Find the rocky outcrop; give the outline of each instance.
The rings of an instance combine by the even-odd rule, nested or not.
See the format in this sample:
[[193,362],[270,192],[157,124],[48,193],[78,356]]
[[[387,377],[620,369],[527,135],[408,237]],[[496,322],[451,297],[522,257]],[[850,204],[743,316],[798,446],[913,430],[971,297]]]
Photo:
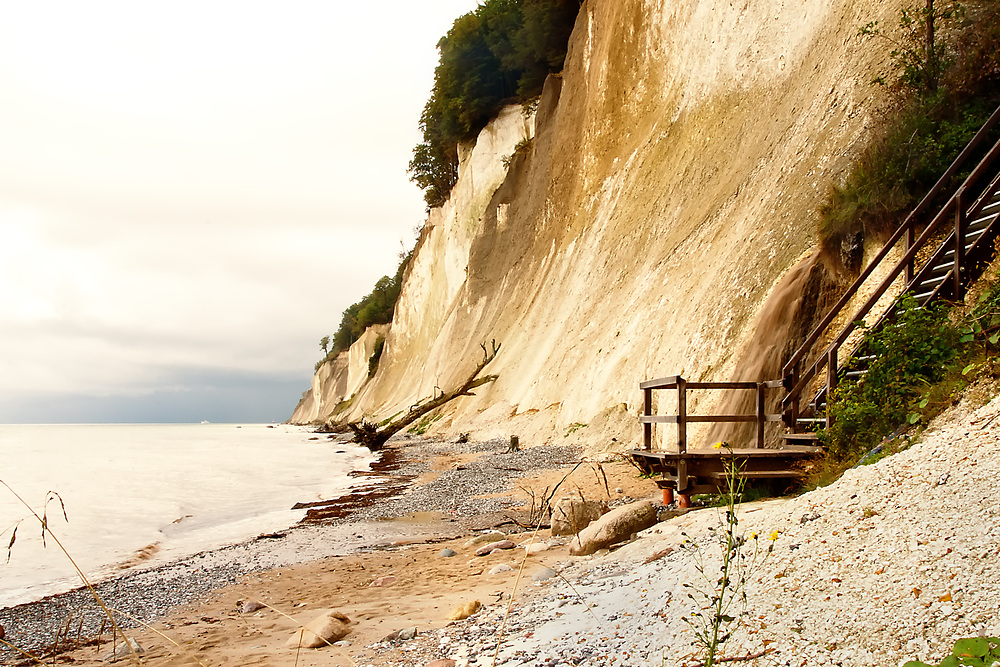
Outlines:
[[[572,428],[572,441],[596,449],[622,449],[639,439],[640,380],[678,373],[698,380],[731,379],[743,345],[752,337],[756,315],[779,279],[815,246],[816,209],[860,148],[878,104],[870,80],[884,69],[887,55],[876,42],[857,43],[857,27],[875,19],[892,22],[900,2],[860,0],[779,0],[769,3],[644,0],[588,0],[580,11],[562,76],[550,76],[533,117],[509,107],[483,133],[474,147],[464,147],[459,181],[446,205],[431,211],[404,284],[378,374],[360,390],[345,416],[390,415],[459,382],[480,359],[479,343],[496,338],[504,348],[487,371],[500,379],[447,406],[433,428],[441,432],[470,431],[478,438],[517,433],[526,444],[562,439]],[[710,399],[692,395],[690,408],[711,411]]]

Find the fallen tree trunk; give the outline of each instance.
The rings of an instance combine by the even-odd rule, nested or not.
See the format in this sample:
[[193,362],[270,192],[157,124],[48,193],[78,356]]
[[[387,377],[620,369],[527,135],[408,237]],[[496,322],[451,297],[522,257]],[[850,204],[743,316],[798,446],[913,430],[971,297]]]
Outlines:
[[480,344],[484,353],[484,357],[467,379],[458,389],[419,403],[411,407],[406,415],[379,429],[377,424],[363,420],[359,423],[352,422],[347,425],[355,435],[355,441],[373,451],[379,451],[389,438],[427,414],[460,396],[474,396],[471,390],[497,379],[497,375],[478,376],[496,356],[501,346],[493,339],[488,350],[485,343]]

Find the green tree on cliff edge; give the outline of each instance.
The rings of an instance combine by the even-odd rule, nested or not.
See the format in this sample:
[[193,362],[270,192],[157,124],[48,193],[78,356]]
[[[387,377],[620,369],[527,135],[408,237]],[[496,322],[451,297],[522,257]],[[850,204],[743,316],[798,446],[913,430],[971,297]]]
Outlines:
[[434,86],[420,119],[423,141],[415,147],[409,170],[411,177],[425,192],[425,200],[430,208],[443,203],[457,179],[458,163],[457,144],[474,138],[505,104],[521,102],[539,95],[546,76],[563,68],[569,36],[580,7],[580,0],[487,0],[474,11],[459,17],[448,32],[438,43],[439,63],[436,69]]

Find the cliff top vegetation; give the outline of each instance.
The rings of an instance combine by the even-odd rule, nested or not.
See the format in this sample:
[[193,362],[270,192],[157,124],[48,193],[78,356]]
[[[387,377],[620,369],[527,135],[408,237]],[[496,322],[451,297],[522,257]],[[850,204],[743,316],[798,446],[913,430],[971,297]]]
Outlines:
[[580,0],[485,0],[477,9],[458,18],[448,32],[437,44],[440,56],[430,97],[420,118],[423,141],[415,147],[409,169],[411,179],[424,189],[427,206],[432,207],[443,204],[458,178],[458,143],[473,139],[505,104],[523,102],[539,96],[548,73],[561,71],[566,54],[568,41],[580,7]]

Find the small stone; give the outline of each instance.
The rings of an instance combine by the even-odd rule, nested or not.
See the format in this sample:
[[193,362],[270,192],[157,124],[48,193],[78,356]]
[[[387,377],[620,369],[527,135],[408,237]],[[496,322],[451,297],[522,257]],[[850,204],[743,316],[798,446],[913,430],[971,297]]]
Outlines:
[[448,620],[455,621],[462,620],[471,616],[477,612],[482,608],[481,602],[477,600],[473,600],[457,607],[448,617]]
[[532,580],[536,582],[540,582],[545,581],[554,577],[558,574],[553,570],[547,567],[537,570],[532,576]]
[[438,556],[447,558],[448,557],[453,557],[457,555],[457,552],[449,548],[444,548],[439,552]]
[[438,659],[426,664],[425,667],[456,667],[456,662],[451,659]]
[[945,472],[945,473],[941,475],[937,481],[937,485],[943,485],[947,483],[950,476],[948,472]]
[[404,641],[412,640],[418,633],[418,629],[415,625],[414,627],[405,628],[398,631],[398,639]]
[[819,519],[822,516],[816,512],[809,512],[802,515],[799,520],[799,523],[802,524]]
[[395,576],[391,575],[388,575],[377,578],[368,587],[388,587],[394,585],[399,579]]
[[506,564],[499,564],[491,569],[488,574],[492,575],[499,574],[505,572],[512,571],[513,569],[510,565]]
[[496,530],[480,534],[470,539],[465,543],[465,547],[469,548],[486,543],[494,542],[506,539],[506,534]]
[[128,646],[124,643],[117,644],[114,648],[101,656],[100,660],[104,662],[115,662],[129,658],[133,653],[141,655],[144,651],[137,641],[128,637]]
[[622,494],[624,493],[624,489],[620,487],[616,487],[615,492],[617,494]]
[[0,639],[4,639],[5,637],[5,631],[3,626],[1,624],[0,627]]
[[241,609],[241,613],[246,614],[250,614],[262,609],[266,608],[266,605],[254,600],[246,600],[242,605]]
[[483,556],[491,554],[496,550],[506,550],[515,548],[517,545],[511,540],[504,539],[496,542],[491,543],[479,548],[475,553],[476,556]]
[[529,555],[533,555],[545,551],[549,549],[548,545],[544,543],[533,543],[526,546],[526,553]]

